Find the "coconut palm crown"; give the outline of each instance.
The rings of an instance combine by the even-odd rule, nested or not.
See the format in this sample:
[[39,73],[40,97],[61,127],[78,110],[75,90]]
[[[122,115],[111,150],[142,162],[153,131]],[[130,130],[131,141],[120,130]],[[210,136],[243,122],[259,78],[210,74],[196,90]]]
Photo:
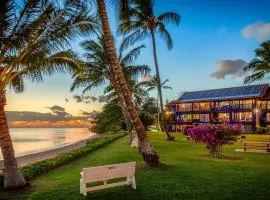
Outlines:
[[[152,41],[153,55],[155,65],[157,80],[158,88],[157,86],[160,104],[162,128],[165,130],[166,125],[165,123],[164,116],[163,99],[159,68],[157,56],[157,51],[155,34],[159,34],[166,43],[170,50],[173,46],[173,42],[168,30],[167,29],[167,24],[171,23],[178,26],[180,22],[180,17],[177,13],[171,12],[166,12],[159,15],[156,15],[154,11],[154,0],[132,0],[130,1],[122,1],[127,3],[125,4],[121,4],[121,11],[119,15],[121,22],[118,28],[118,32],[127,35],[120,49],[124,49],[131,45],[144,39],[150,37]],[[165,131],[166,133],[167,139],[174,139],[169,133]]]
[[246,76],[244,80],[244,83],[247,84],[251,83],[255,81],[264,79],[267,74],[269,74],[270,70],[270,40],[263,42],[258,49],[255,50],[256,58],[253,59],[244,69],[245,72],[251,72],[251,75]]
[[16,92],[22,92],[24,89],[24,83],[25,79],[32,81],[43,81],[44,75],[51,75],[55,72],[66,72],[78,67],[80,62],[75,53],[68,49],[71,40],[79,35],[84,36],[88,35],[96,26],[92,17],[88,17],[88,8],[82,1],[76,0],[64,0],[61,5],[57,5],[48,0],[31,0],[21,1],[19,6],[14,0],[1,0],[0,14],[0,120],[1,124],[0,129],[1,135],[0,142],[4,160],[5,173],[4,188],[20,187],[26,183],[20,172],[16,161],[13,147],[8,128],[4,109],[5,103],[5,92],[8,86]]
[[[71,87],[71,91],[73,91],[77,88],[84,87],[83,93],[91,90],[92,88],[101,86],[108,81],[113,82],[114,73],[112,68],[112,64],[110,59],[107,53],[107,49],[103,35],[99,34],[96,40],[87,40],[81,43],[81,45],[86,52],[84,56],[86,59],[86,63],[76,70],[73,76],[74,80]],[[139,75],[143,75],[150,72],[150,67],[146,65],[131,65],[136,60],[139,55],[141,51],[146,46],[142,45],[138,45],[140,46],[135,47],[129,51],[125,55],[123,51],[119,53],[119,59],[126,79],[132,81],[136,81]],[[104,91],[109,90],[108,88]]]

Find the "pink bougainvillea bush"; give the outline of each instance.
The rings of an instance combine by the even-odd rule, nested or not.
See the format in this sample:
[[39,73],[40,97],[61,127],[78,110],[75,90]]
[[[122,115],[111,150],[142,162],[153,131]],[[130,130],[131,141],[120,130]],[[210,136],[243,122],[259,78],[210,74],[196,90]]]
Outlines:
[[190,128],[186,131],[191,138],[193,140],[197,143],[204,143],[209,151],[210,149],[210,154],[214,156],[214,157],[218,157],[221,155],[222,151],[222,146],[226,144],[231,144],[235,141],[236,141],[238,136],[243,132],[243,126],[240,124],[227,125],[223,124],[223,125],[216,126],[212,125],[201,125]]

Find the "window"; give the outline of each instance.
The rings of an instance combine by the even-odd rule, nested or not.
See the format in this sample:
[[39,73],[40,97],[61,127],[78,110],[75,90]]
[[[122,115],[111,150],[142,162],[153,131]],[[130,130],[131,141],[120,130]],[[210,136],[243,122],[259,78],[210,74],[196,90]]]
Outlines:
[[218,121],[224,123],[230,122],[229,121],[229,113],[218,113]]
[[270,101],[258,101],[257,103],[259,108],[263,110],[270,109]]
[[267,112],[266,117],[267,122],[270,122],[270,113],[268,113]]
[[230,102],[228,101],[222,101],[220,102],[216,102],[216,107],[215,108],[219,110],[225,110],[230,108]]
[[232,103],[232,108],[237,109],[252,109],[252,100],[233,100]]
[[210,119],[209,114],[200,114],[200,122],[210,122]]
[[237,109],[239,109],[239,101],[237,100],[233,100],[232,103],[232,108]]
[[183,112],[188,111],[192,111],[192,103],[181,103],[183,104],[178,104],[177,111]]
[[239,107],[240,105],[240,109],[252,109],[252,100],[240,100]]
[[182,114],[182,116],[181,114],[177,120],[181,122],[192,122],[192,115],[190,114]]
[[204,102],[200,103],[194,103],[193,106],[193,110],[196,111],[203,111],[210,110],[210,102]]
[[236,122],[251,122],[252,120],[252,112],[236,112],[234,113],[233,114],[233,121]]
[[193,114],[193,122],[200,122],[200,115],[198,114]]

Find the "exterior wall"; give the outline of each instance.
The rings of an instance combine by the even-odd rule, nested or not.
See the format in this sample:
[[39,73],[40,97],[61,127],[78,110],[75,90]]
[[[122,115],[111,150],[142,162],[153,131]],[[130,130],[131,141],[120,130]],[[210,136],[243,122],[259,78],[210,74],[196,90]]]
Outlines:
[[[262,101],[258,99],[233,99],[235,100],[221,101],[195,102],[185,103],[176,103],[167,105],[167,110],[171,113],[167,120],[171,131],[184,131],[185,127],[190,126],[201,124],[214,124],[229,123],[231,124],[236,123],[240,123],[244,125],[245,132],[252,132],[258,127],[270,125],[270,101]],[[209,120],[207,119],[207,115],[209,115]]]

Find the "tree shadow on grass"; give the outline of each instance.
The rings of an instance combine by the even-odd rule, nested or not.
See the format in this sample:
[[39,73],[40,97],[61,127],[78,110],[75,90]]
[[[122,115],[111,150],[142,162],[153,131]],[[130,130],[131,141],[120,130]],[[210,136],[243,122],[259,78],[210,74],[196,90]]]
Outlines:
[[238,157],[230,155],[220,155],[219,157],[215,158],[211,155],[209,154],[200,154],[202,155],[198,155],[195,157],[205,158],[219,160],[235,161],[241,161],[245,160],[244,158],[240,157]]
[[156,166],[155,167],[151,167],[148,165],[144,163],[138,163],[137,162],[136,167],[141,168],[143,168],[145,170],[149,170],[164,171],[169,171],[175,169],[177,166],[172,165],[164,162],[160,163]]

